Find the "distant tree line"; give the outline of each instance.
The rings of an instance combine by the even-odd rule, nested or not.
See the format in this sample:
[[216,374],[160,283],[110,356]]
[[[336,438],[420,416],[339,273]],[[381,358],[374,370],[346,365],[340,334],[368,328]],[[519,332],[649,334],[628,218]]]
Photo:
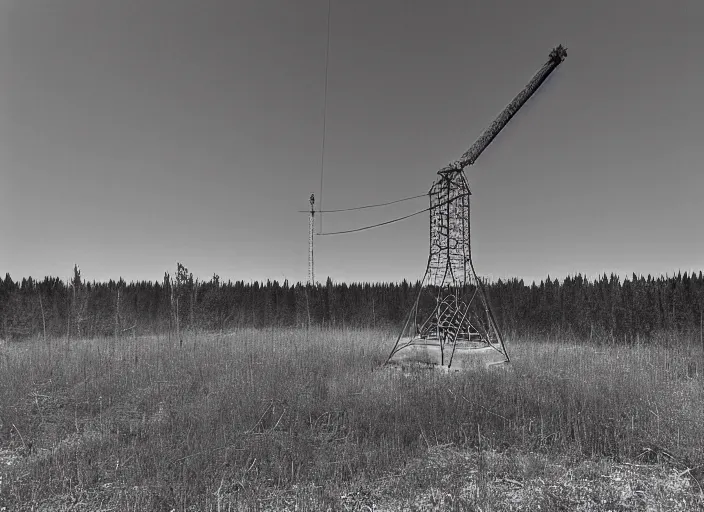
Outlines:
[[[325,284],[308,285],[268,280],[264,282],[222,281],[216,274],[208,281],[199,281],[181,263],[172,277],[167,272],[161,282],[112,280],[105,282],[86,282],[76,266],[73,278],[67,282],[49,276],[40,281],[28,277],[15,282],[8,273],[0,283],[0,334],[4,339],[117,336],[198,330],[220,331],[238,327],[302,326],[347,327],[400,327],[417,294],[421,283],[334,283],[328,278]],[[633,276],[624,280],[614,275],[589,280],[579,275],[560,280],[547,278],[538,284],[512,279],[485,283],[488,298],[500,328],[512,336],[553,336],[623,340],[649,339],[667,333],[689,333],[699,335],[704,307],[704,278],[701,272],[655,277]]]

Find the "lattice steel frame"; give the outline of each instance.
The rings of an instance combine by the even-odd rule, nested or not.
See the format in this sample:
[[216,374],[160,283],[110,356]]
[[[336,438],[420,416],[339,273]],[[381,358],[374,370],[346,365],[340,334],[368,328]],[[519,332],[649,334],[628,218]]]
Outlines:
[[[413,344],[439,344],[441,349],[441,364],[444,365],[444,348],[451,345],[452,350],[447,366],[451,366],[457,345],[479,348],[488,346],[497,350],[509,361],[501,333],[495,321],[482,283],[476,275],[471,258],[470,231],[470,190],[463,170],[443,169],[429,191],[430,205],[430,245],[428,262],[419,293],[393,348],[387,362],[400,350]],[[427,301],[423,301],[424,294],[434,297],[432,310]]]
[[[400,350],[412,344],[434,341],[441,346],[441,364],[444,364],[444,346],[450,342],[453,348],[448,367],[450,367],[457,343],[477,340],[496,349],[509,360],[502,337],[490,308],[482,282],[477,277],[471,260],[469,218],[469,189],[464,172],[465,167],[472,165],[512,118],[568,55],[566,49],[560,44],[550,52],[548,59],[525,86],[494,120],[468,150],[456,161],[438,171],[439,176],[430,190],[430,253],[427,267],[416,302],[409,313],[387,362]],[[424,291],[430,291],[434,296],[434,307],[428,315],[423,312],[424,306],[422,298]],[[412,334],[407,331],[412,319],[415,330]],[[417,323],[419,318],[426,318],[422,324]]]
[[429,191],[430,203],[430,251],[427,272],[427,283],[440,287],[448,286],[461,287],[468,282],[467,262],[469,258],[469,201],[470,191],[463,172],[442,172]]

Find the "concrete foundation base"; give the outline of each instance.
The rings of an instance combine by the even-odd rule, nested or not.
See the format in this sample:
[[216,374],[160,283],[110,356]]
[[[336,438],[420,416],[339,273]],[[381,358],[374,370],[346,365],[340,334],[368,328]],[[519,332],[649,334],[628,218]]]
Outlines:
[[453,354],[453,345],[446,345],[441,353],[440,343],[420,339],[401,338],[398,346],[403,346],[410,342],[412,344],[400,350],[388,361],[390,365],[408,367],[412,366],[427,367],[436,367],[449,370],[461,370],[481,366],[488,367],[502,364],[506,361],[506,357],[496,349],[485,344],[458,344]]

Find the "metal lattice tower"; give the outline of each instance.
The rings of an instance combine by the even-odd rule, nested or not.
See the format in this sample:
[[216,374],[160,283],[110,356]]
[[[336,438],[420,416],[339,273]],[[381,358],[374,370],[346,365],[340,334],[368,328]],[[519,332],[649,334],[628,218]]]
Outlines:
[[308,266],[308,280],[309,284],[313,285],[315,284],[314,277],[314,229],[315,201],[314,194],[311,194],[310,199],[309,229],[309,243]]
[[462,172],[443,172],[433,185],[429,192],[430,200],[430,220],[431,224],[430,237],[430,252],[427,273],[427,283],[440,287],[448,285],[462,287],[467,283],[468,277],[467,261],[469,257],[469,199],[470,191]]
[[496,322],[482,283],[476,274],[471,258],[469,205],[471,193],[463,169],[474,163],[481,154],[524,104],[566,57],[566,49],[559,45],[549,54],[549,59],[525,87],[498,116],[462,157],[439,171],[439,176],[430,189],[430,245],[428,262],[419,293],[386,363],[401,349],[417,344],[440,345],[440,364],[445,365],[445,346],[453,347],[446,366],[451,366],[456,347],[461,343],[468,348],[493,347],[509,361],[503,338]]

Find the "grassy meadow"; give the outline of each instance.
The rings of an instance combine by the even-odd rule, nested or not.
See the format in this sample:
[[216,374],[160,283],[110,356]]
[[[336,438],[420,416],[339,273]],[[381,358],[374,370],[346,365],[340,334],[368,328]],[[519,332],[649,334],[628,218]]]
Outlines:
[[81,340],[38,340],[0,345],[0,510],[118,511],[337,510],[704,510],[704,357],[700,346],[581,344],[508,339],[511,365],[446,373],[429,370],[410,372],[380,368],[394,341],[392,332],[265,329],[213,334],[188,334],[181,343],[169,336]]

